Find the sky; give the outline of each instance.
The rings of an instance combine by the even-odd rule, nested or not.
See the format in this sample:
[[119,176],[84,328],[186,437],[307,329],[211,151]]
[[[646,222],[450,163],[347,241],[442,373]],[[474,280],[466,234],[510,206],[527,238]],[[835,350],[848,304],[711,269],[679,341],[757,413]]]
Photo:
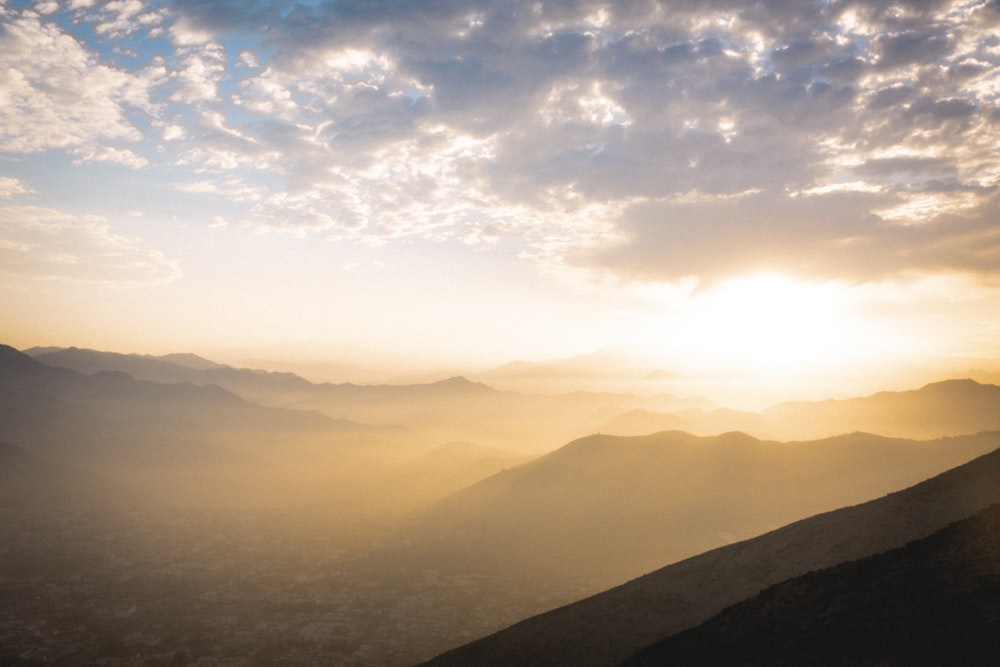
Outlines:
[[792,378],[869,373],[881,366],[983,363],[996,359],[1000,328],[1000,2],[988,1],[507,1],[0,0],[0,335],[13,346],[57,345],[157,354],[184,351],[231,359],[334,360],[414,367],[486,367],[508,361],[563,358],[611,347],[641,352],[669,371]]

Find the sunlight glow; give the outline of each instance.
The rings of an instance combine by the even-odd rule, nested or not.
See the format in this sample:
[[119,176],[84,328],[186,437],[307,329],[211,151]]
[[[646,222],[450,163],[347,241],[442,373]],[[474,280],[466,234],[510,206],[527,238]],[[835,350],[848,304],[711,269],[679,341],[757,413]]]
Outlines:
[[643,345],[675,357],[685,366],[708,368],[717,373],[779,380],[833,371],[847,365],[869,361],[882,349],[886,336],[878,333],[874,324],[852,311],[849,288],[839,283],[817,283],[800,281],[778,274],[763,273],[733,279],[704,291],[692,291],[684,305],[674,305],[675,314],[663,321],[663,325],[644,341]]
[[706,353],[718,356],[719,360],[745,370],[786,372],[805,365],[825,365],[848,351],[850,336],[843,321],[839,316],[836,294],[828,287],[817,287],[794,282],[778,276],[763,275],[729,281],[705,298],[696,315],[699,341],[706,346]]

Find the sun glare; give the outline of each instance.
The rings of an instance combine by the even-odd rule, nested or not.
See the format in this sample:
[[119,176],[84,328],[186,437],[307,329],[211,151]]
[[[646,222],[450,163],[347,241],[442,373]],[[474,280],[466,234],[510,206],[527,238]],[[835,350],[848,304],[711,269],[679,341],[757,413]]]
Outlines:
[[732,279],[708,290],[691,294],[682,314],[671,318],[668,331],[659,336],[657,344],[670,346],[673,354],[682,354],[685,363],[699,370],[737,375],[781,378],[834,371],[844,365],[862,361],[871,354],[874,341],[870,326],[851,311],[847,290],[839,284],[802,282],[781,275],[762,274]]

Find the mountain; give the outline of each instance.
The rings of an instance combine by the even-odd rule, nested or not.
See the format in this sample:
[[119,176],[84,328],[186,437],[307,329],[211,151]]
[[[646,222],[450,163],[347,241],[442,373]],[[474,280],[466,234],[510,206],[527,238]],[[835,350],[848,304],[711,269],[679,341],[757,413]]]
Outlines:
[[[407,426],[427,433],[423,443],[431,446],[454,440],[481,440],[485,430],[492,434],[490,445],[533,452],[550,451],[558,444],[594,432],[634,435],[670,429],[710,435],[738,429],[758,437],[786,440],[815,439],[852,431],[864,431],[888,436],[921,439],[1000,429],[1000,386],[966,380],[945,380],[911,391],[881,392],[866,397],[781,403],[758,413],[718,408],[705,400],[650,393],[663,385],[654,380],[662,375],[644,370],[645,361],[626,350],[611,348],[591,355],[544,364],[517,362],[476,377],[489,385],[460,376],[436,382],[408,384],[313,383],[295,374],[225,366],[187,353],[156,357],[72,348],[32,348],[29,355],[47,365],[72,369],[84,374],[106,371],[123,372],[137,379],[165,383],[216,384],[246,400],[268,406],[320,411],[331,417],[384,426]],[[565,392],[580,380],[607,375],[635,377],[635,382],[614,382],[615,392]],[[533,390],[533,381],[557,381],[540,394],[495,389],[497,385]],[[513,378],[527,379],[523,384],[505,382]]]
[[499,390],[459,375],[440,381],[416,384],[313,383],[291,373],[232,368],[190,354],[155,357],[72,348],[34,348],[28,351],[35,359],[51,366],[71,369],[87,375],[103,371],[123,372],[141,381],[220,386],[246,400],[268,406],[319,411],[333,418],[385,427],[407,427],[411,442],[407,454],[452,441],[474,441],[524,454],[550,450],[569,440],[596,431],[603,423],[621,412],[637,409],[662,411],[703,406],[705,401],[682,399],[667,395],[639,396],[623,393],[576,392],[556,395],[531,395]]
[[523,457],[515,453],[470,442],[449,442],[434,448],[400,465],[399,471],[388,478],[384,495],[388,498],[393,497],[410,499],[408,506],[413,507],[414,503],[425,506],[500,472],[506,468],[523,462]]
[[927,438],[1000,429],[1000,385],[981,384],[970,379],[955,379],[929,384],[917,390],[894,392],[881,392],[865,397],[815,402],[786,402],[764,410],[762,414],[773,424],[775,431],[785,438],[813,438],[843,432],[845,428],[874,432],[893,437]]
[[103,370],[124,373],[136,379],[162,383],[175,383],[186,382],[198,385],[217,384],[249,400],[266,399],[291,391],[304,390],[312,384],[297,375],[248,369],[239,369],[217,363],[189,353],[178,353],[159,356],[115,353],[72,347],[68,348],[33,348],[26,350],[26,354],[48,366],[67,368],[89,376]]
[[279,435],[327,433],[354,428],[352,424],[338,422],[321,414],[255,405],[216,385],[168,384],[138,380],[122,372],[101,371],[89,376],[69,369],[49,367],[8,346],[0,345],[0,437],[23,448],[92,464],[102,459],[140,461],[175,456],[184,461],[204,456],[215,460],[229,456],[216,442],[237,439],[248,443],[275,438]]
[[957,664],[986,667],[998,664],[1000,645],[1000,504],[945,527],[932,535],[884,553],[787,580],[721,612],[704,623],[645,648],[623,664],[627,667],[730,665],[934,665]]
[[916,390],[897,392],[882,392],[868,396],[837,400],[785,402],[766,409],[759,413],[720,408],[710,410],[692,409],[667,412],[636,410],[620,413],[600,426],[600,432],[622,435],[636,435],[662,430],[675,429],[708,436],[728,430],[744,431],[758,437],[788,440],[821,438],[851,431],[865,431],[893,437],[925,439],[1000,429],[1000,387],[964,379],[933,383]]
[[669,430],[680,430],[699,435],[712,435],[732,431],[742,431],[760,438],[771,437],[776,428],[768,419],[757,413],[726,408],[717,408],[710,410],[697,409],[685,410],[672,413],[661,413],[644,410],[634,410],[621,414],[610,420],[600,427],[599,432],[617,435],[640,435]]
[[703,622],[733,604],[746,600],[769,586],[809,572],[877,554],[927,536],[956,521],[962,520],[1000,501],[1000,450],[996,450],[906,489],[860,504],[813,516],[749,540],[722,547],[673,564],[599,594],[525,620],[499,632],[452,650],[424,664],[442,667],[453,665],[576,665],[581,667],[619,664],[644,647]]
[[439,502],[409,526],[405,539],[424,548],[436,561],[486,564],[495,569],[569,582],[575,578],[596,590],[703,551],[757,535],[794,520],[861,501],[913,484],[1000,446],[1000,433],[919,442],[857,433],[811,442],[763,441],[737,432],[707,438],[672,430],[645,436],[629,437],[598,435],[582,438],[526,464],[503,471]]

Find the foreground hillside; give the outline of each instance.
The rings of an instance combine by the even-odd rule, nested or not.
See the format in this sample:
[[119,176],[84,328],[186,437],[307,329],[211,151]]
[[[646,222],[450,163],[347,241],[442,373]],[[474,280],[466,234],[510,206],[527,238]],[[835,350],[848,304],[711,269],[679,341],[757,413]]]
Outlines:
[[919,539],[1000,502],[1000,449],[907,489],[871,501],[802,520],[756,538],[710,551],[661,569],[603,593],[523,621],[504,630],[451,651],[425,663],[436,667],[467,665],[556,665],[602,666],[619,664],[646,646],[701,623],[731,605],[750,598],[763,589],[807,572],[874,555]]
[[1000,507],[996,505],[922,539],[878,555],[798,577],[776,585],[746,601],[728,608],[703,624],[646,648],[624,664],[629,667],[728,665],[944,665],[995,666],[1000,652]]

